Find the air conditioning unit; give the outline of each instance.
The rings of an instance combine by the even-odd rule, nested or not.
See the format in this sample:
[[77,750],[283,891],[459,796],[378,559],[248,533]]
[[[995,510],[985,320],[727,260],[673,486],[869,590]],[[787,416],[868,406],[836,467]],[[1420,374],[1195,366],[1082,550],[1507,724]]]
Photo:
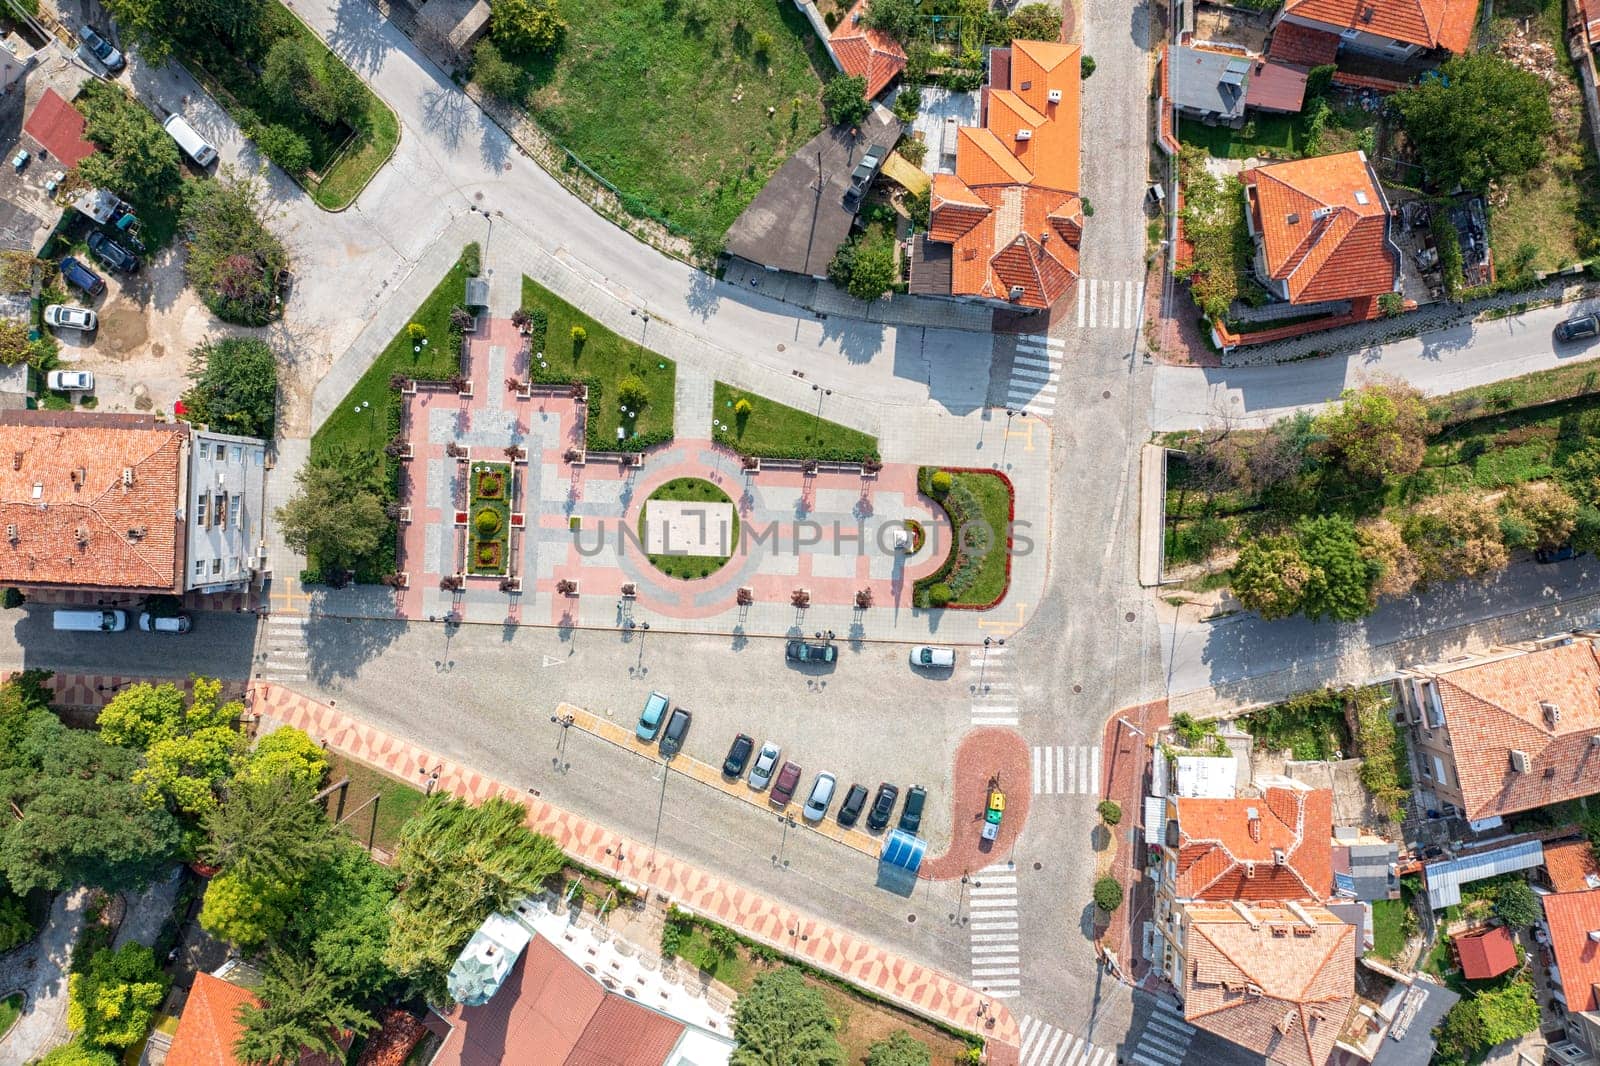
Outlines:
[[[19,539],[18,528],[16,524],[7,524],[6,531],[7,540],[13,544],[17,543]],[[1595,738],[1600,741],[1600,734]]]
[[1033,130],[1026,128],[1016,130],[1015,139],[1020,142],[1031,140]]
[[1025,292],[1024,288],[1019,285],[1012,285],[1009,290],[1009,298],[1014,301],[1022,298]]
[[1531,767],[1531,763],[1527,753],[1518,749],[1512,749],[1509,753],[1510,763],[1513,770],[1519,773],[1528,773]]
[[1059,89],[1050,89],[1047,95],[1048,102],[1054,104],[1059,104],[1062,100],[1062,91]]
[[121,478],[123,486],[132,486],[134,482],[134,471],[130,466],[123,469]]

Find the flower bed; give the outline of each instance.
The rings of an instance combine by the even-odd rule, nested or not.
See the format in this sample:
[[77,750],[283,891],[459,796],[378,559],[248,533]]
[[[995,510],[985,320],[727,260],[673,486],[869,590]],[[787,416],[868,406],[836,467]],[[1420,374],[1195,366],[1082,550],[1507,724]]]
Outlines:
[[491,576],[505,576],[509,569],[510,551],[512,469],[509,463],[477,462],[470,465],[467,572],[472,575]]
[[[949,537],[949,554],[937,570],[914,583],[913,606],[979,610],[993,608],[1003,599],[1009,586],[1012,541],[1011,524],[1014,517],[1014,489],[1007,475],[990,469],[921,467],[918,474],[919,490],[940,505],[949,521],[949,530],[939,535]],[[942,471],[950,475],[949,488],[942,492],[935,492],[934,475]]]

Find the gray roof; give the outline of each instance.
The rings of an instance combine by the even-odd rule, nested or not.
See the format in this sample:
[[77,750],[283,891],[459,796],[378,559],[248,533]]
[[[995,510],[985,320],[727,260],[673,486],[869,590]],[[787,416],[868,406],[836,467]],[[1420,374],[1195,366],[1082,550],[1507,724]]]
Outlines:
[[877,107],[853,134],[850,128],[834,127],[822,131],[784,163],[728,231],[725,248],[730,254],[761,265],[801,274],[823,277],[837,249],[847,240],[860,200],[845,196],[863,159],[876,147],[880,162],[900,137],[901,126],[885,108]]
[[1356,897],[1368,901],[1389,898],[1394,883],[1391,874],[1391,864],[1398,861],[1398,846],[1392,843],[1352,845],[1348,848],[1350,871]]
[[1251,62],[1244,57],[1180,46],[1172,49],[1169,61],[1171,70],[1170,87],[1172,102],[1180,108],[1209,114],[1213,113],[1230,120],[1243,115]]
[[1459,998],[1456,993],[1422,976],[1416,976],[1394,1021],[1382,1039],[1370,1066],[1427,1066],[1432,1060],[1435,1047],[1432,1033]]
[[1460,885],[1502,874],[1530,868],[1544,864],[1542,843],[1535,839],[1524,841],[1502,848],[1424,866],[1430,907],[1435,910],[1460,903]]

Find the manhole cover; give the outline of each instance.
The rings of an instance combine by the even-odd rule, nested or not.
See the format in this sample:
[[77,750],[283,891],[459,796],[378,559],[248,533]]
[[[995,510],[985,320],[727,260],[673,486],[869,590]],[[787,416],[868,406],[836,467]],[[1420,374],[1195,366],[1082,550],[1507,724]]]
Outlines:
[[1032,865],[1033,870],[1038,871],[1042,869],[1042,862],[1034,862]]
[[1105,390],[1102,394],[1102,399],[1110,399],[1112,395],[1111,390]]
[[914,924],[917,918],[916,914],[912,913],[907,916],[908,923]]
[[780,342],[777,346],[777,351],[782,352],[786,350],[786,345]]
[[481,202],[483,198],[483,194],[481,191],[474,193],[474,200]]
[[1072,689],[1073,693],[1077,694],[1081,694],[1082,690],[1081,684],[1073,684]]
[[1130,611],[1125,614],[1125,621],[1130,622],[1134,622],[1136,617],[1135,613]]

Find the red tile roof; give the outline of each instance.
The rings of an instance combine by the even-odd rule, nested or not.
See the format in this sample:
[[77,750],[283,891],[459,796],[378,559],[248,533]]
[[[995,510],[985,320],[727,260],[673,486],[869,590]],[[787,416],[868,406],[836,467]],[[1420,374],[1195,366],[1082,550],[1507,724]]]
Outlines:
[[[1259,798],[1208,799],[1176,798],[1180,839],[1175,893],[1178,899],[1229,900],[1326,900],[1332,893],[1332,791],[1271,787]],[[1258,817],[1249,818],[1253,808]]]
[[1593,846],[1584,840],[1554,844],[1546,844],[1543,850],[1546,873],[1552,887],[1558,892],[1586,891],[1600,887],[1600,866],[1596,863]]
[[195,978],[166,1059],[169,1066],[238,1066],[232,1049],[242,1030],[236,1014],[242,1006],[259,1006],[259,1001],[246,989],[200,971]]
[[0,538],[0,582],[9,585],[176,591],[182,579],[183,544],[177,514],[181,507],[188,426],[141,416],[21,411],[0,414],[0,524],[15,528],[15,536]]
[[876,98],[907,65],[907,56],[900,44],[889,34],[868,27],[863,20],[868,7],[868,0],[858,0],[830,35],[828,43],[842,70],[846,75],[863,77],[866,82],[866,95],[868,99]]
[[1517,964],[1517,958],[1514,939],[1507,927],[1499,926],[1480,934],[1454,937],[1453,944],[1465,978],[1475,980],[1489,979],[1505,973]]
[[1568,1012],[1582,1012],[1600,1009],[1600,944],[1590,938],[1590,933],[1600,931],[1600,892],[1586,891],[1543,896],[1542,903],[1550,935],[1551,947],[1559,973]]
[[1281,21],[1275,29],[1267,53],[1270,58],[1286,63],[1310,68],[1334,63],[1341,41],[1336,33],[1317,29],[1288,21]]
[[1580,18],[1583,23],[1587,41],[1592,46],[1600,43],[1600,0],[1579,0]]
[[1352,29],[1402,42],[1461,53],[1468,48],[1477,13],[1478,0],[1285,0],[1284,16],[1316,22],[1342,30]]
[[1394,291],[1399,268],[1388,235],[1388,204],[1363,152],[1355,151],[1262,166],[1240,172],[1246,188],[1255,231],[1260,237],[1264,261],[1271,278],[1285,283],[1291,304],[1351,299]]
[[1010,50],[996,50],[991,65],[992,84],[985,93],[985,126],[961,128],[958,133],[955,176],[942,175],[934,182],[929,239],[952,243],[952,294],[986,297],[1032,308],[1048,308],[1067,293],[1077,279],[1083,215],[1079,187],[1081,49],[1052,42],[1013,41]]
[[541,936],[535,936],[500,989],[488,1003],[477,1007],[456,1006],[446,1017],[453,1029],[435,1057],[432,1066],[495,1066],[513,1062],[521,1066],[662,1066],[685,1030],[683,1024],[606,990]]
[[24,125],[24,131],[36,140],[66,167],[72,167],[96,150],[85,136],[86,119],[72,105],[52,89],[46,89]]

